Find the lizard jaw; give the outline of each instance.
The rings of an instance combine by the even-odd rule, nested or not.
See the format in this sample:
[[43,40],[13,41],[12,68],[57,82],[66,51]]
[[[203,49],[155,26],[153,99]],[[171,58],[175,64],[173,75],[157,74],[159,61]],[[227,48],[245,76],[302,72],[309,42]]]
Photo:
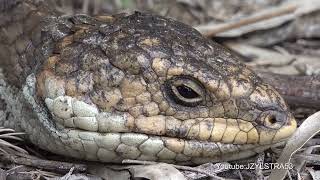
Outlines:
[[[46,98],[45,102],[58,128],[68,136],[67,144],[72,145],[74,149],[80,150],[81,154],[85,153],[84,158],[90,160],[97,160],[105,162],[120,162],[124,159],[134,159],[160,161],[183,164],[192,162],[192,164],[201,164],[209,161],[213,162],[234,160],[248,157],[263,151],[268,148],[282,143],[296,129],[296,124],[294,120],[286,126],[272,133],[264,133],[264,131],[259,131],[249,122],[241,120],[236,120],[228,119],[228,128],[226,119],[218,118],[207,118],[204,124],[199,122],[197,128],[201,127],[201,131],[195,134],[194,126],[188,126],[191,127],[185,131],[190,132],[184,136],[180,132],[173,134],[173,129],[178,130],[172,123],[168,122],[165,117],[145,117],[141,120],[136,120],[128,114],[113,114],[106,112],[99,112],[95,106],[76,99],[69,96],[60,96],[54,99]],[[98,146],[97,152],[87,152],[90,146]],[[93,140],[97,145],[89,144],[85,145],[88,139]],[[208,127],[216,127],[216,129],[211,129],[208,132]],[[79,154],[74,154],[75,158],[79,158]],[[188,122],[195,123],[192,119]],[[83,147],[76,145],[80,143]],[[169,133],[171,130],[171,138]],[[172,118],[167,120],[172,121]],[[185,119],[186,124],[189,124]]]
[[175,117],[159,115],[149,117],[141,116],[137,118],[132,117],[129,113],[121,113],[99,112],[98,108],[93,104],[91,105],[87,103],[68,96],[59,96],[53,99],[49,98],[45,99],[46,104],[56,124],[66,128],[73,128],[91,132],[110,133],[137,133],[167,137],[172,137],[190,140],[206,141],[211,142],[219,142],[227,144],[255,144],[266,145],[276,143],[287,138],[292,134],[296,127],[296,123],[293,119],[288,123],[279,129],[262,129],[256,126],[251,122],[240,119],[222,118],[200,118],[184,120],[175,119]]

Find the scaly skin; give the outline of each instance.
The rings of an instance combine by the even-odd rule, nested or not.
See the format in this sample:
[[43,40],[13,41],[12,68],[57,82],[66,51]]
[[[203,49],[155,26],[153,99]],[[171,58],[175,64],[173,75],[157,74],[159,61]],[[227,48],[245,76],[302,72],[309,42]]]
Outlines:
[[283,143],[295,130],[296,123],[287,106],[279,94],[272,87],[265,83],[223,47],[201,36],[197,31],[186,25],[167,18],[146,14],[136,13],[129,15],[103,16],[90,17],[85,15],[65,16],[58,16],[42,3],[38,4],[28,1],[18,1],[10,6],[10,10],[2,10],[1,16],[0,49],[0,64],[4,70],[5,80],[0,83],[0,102],[6,115],[0,118],[0,125],[24,131],[31,142],[42,148],[58,154],[89,160],[107,162],[120,162],[124,159],[134,159],[160,161],[182,164],[197,164],[238,159],[251,156],[272,146]]

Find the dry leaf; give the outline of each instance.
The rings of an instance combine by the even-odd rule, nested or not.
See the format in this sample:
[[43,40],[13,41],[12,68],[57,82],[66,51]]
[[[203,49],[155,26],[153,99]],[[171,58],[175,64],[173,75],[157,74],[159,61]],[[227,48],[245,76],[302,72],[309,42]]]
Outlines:
[[[316,113],[315,113],[307,118],[300,126],[297,130],[288,141],[285,147],[282,152],[282,153],[277,162],[279,164],[283,165],[289,163],[292,155],[298,151],[306,142],[319,132],[320,132],[320,111]],[[283,179],[286,175],[288,170],[286,169],[280,168],[282,169],[273,169],[270,175],[270,180],[276,180]]]
[[148,165],[143,165],[133,166],[129,169],[133,177],[131,178],[142,178],[152,180],[186,180],[186,179],[182,174],[182,173],[172,166],[168,164],[162,163],[158,163],[160,164]]
[[307,168],[307,170],[310,174],[312,177],[312,179],[317,180],[319,180],[320,178],[320,171],[315,171],[315,170],[311,168]]
[[112,168],[108,166],[101,165],[97,164],[99,165],[88,165],[88,172],[94,175],[102,178],[103,179],[108,180],[115,179],[128,180],[130,179],[130,175],[126,167],[121,168]]

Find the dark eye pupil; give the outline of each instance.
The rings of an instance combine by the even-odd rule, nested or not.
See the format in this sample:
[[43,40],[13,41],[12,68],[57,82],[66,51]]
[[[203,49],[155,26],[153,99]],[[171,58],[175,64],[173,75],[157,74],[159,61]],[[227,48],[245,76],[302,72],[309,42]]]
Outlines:
[[182,85],[176,87],[181,96],[184,96],[182,97],[190,99],[199,97],[199,95],[194,91],[190,88],[186,86]]

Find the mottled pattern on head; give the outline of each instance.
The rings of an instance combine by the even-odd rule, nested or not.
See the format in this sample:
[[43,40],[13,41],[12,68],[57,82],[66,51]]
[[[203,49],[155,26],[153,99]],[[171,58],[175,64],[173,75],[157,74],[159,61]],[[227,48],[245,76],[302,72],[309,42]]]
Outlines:
[[[196,140],[200,145],[202,150],[193,149],[187,156],[206,157],[202,152],[214,147],[208,144],[208,148],[202,147],[205,143],[217,142],[227,144],[238,144],[269,145],[276,143],[290,136],[296,127],[295,122],[282,98],[272,87],[265,83],[224,48],[208,39],[202,37],[200,33],[186,25],[167,18],[147,14],[135,13],[128,16],[122,15],[89,17],[81,15],[70,17],[55,18],[44,32],[51,34],[48,44],[56,42],[46,61],[37,71],[37,93],[46,104],[53,116],[54,121],[66,128],[72,128],[94,132],[111,133],[118,133],[131,132],[160,137],[171,137],[183,140]],[[179,145],[180,140],[171,140],[175,147]],[[163,140],[165,145],[170,146],[168,141]],[[219,152],[224,153],[220,148]]]

